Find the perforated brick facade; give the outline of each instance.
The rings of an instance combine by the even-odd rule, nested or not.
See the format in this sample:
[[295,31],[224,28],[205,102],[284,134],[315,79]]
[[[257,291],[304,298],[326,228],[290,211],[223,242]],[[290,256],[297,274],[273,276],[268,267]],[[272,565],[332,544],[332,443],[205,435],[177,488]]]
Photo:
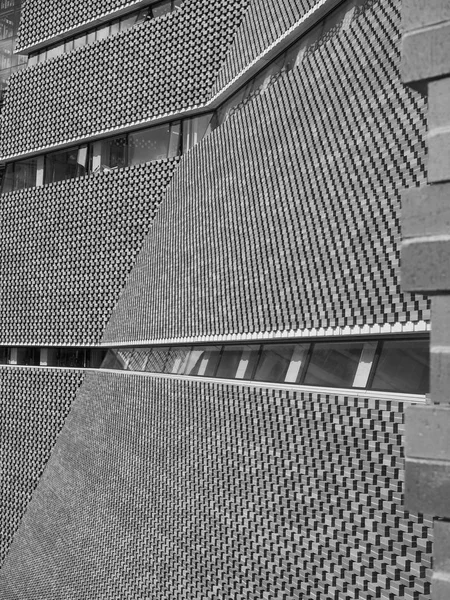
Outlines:
[[103,16],[125,8],[132,7],[138,4],[138,0],[96,0],[92,2],[79,2],[75,4],[70,0],[49,0],[45,4],[29,1],[25,4],[21,21],[20,35],[17,41],[17,49],[26,48],[35,44],[51,38],[78,27],[82,24],[91,22]]
[[[400,84],[400,0],[360,0],[345,20],[310,42],[295,68],[282,74],[184,156],[0,196],[0,345],[88,345],[232,335],[241,341],[248,333],[304,336],[322,328],[366,327],[389,324],[391,334],[429,322],[428,298],[403,292],[399,282],[400,196],[403,189],[420,189],[426,181],[426,99]],[[1,600],[200,600],[375,600],[429,600],[433,520],[403,507],[403,415],[407,402],[381,395],[313,392],[274,385],[249,386],[160,376],[92,372],[84,378],[80,371],[1,367],[0,372],[0,416],[8,433],[1,448],[11,486],[7,488],[0,590]],[[11,157],[151,122],[157,116],[179,119],[184,110],[204,105],[266,49],[321,2],[186,0],[181,10],[24,70],[12,78],[0,125],[0,152]],[[127,5],[123,2],[43,3],[27,0],[19,44],[32,45]]]
[[0,227],[2,243],[0,247],[0,279],[8,284],[1,287],[0,298],[0,327],[2,344],[55,345],[90,345],[98,343],[149,228],[179,159],[174,158],[124,169],[2,195],[0,199]]
[[21,367],[1,367],[0,372],[0,460],[1,467],[0,488],[1,505],[0,518],[0,566],[4,559],[34,490],[42,474],[56,439],[63,425],[77,391],[82,382],[84,375],[83,371],[55,369],[50,370]]
[[0,155],[6,157],[89,136],[176,112],[205,103],[209,97],[213,83],[248,0],[220,1],[186,1],[184,9],[136,26],[128,30],[39,64],[11,77],[8,92],[0,118]]
[[[401,293],[399,277],[400,193],[404,187],[415,187],[425,182],[425,135],[424,99],[404,88],[398,79],[400,7],[377,3],[355,13],[349,25],[330,31],[325,39],[309,47],[300,66],[282,77],[262,95],[254,99],[199,145],[181,163],[118,306],[106,330],[104,341],[111,342],[231,333],[270,332],[429,320],[429,306],[423,297]],[[376,61],[368,49],[377,47]]]
[[1,599],[49,599],[55,600],[113,598],[172,598],[297,599],[364,598],[429,598],[430,520],[402,510],[403,470],[402,443],[403,403],[339,396],[298,393],[111,374],[92,374],[86,378],[0,575]]

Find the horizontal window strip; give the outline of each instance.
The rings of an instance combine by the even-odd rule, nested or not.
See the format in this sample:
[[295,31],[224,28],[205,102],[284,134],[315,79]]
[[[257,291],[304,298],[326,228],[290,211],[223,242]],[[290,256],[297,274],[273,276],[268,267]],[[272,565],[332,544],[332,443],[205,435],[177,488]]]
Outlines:
[[128,348],[90,348],[6,347],[0,348],[0,365],[31,366],[88,369],[101,369],[111,371],[155,374],[202,378],[207,378],[335,389],[350,389],[408,394],[426,394],[429,390],[429,335],[414,336],[410,335],[352,340],[323,339],[316,341],[301,340],[285,342],[278,341],[258,343],[209,344],[153,346],[144,346]]

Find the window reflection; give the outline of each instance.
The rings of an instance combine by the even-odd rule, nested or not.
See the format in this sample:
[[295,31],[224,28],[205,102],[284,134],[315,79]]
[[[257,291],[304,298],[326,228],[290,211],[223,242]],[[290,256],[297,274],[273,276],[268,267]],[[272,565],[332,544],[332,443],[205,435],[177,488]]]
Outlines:
[[36,185],[37,167],[37,158],[30,158],[14,163],[7,164],[3,178],[2,185],[2,193],[7,193],[16,190],[32,187]]
[[167,359],[164,368],[164,373],[179,374],[183,374],[185,369],[189,354],[191,348],[187,347],[175,347],[170,349],[167,355]]
[[273,382],[284,382],[295,347],[295,344],[274,344],[263,346],[261,355],[255,375],[255,380]]
[[45,158],[45,184],[83,176],[87,174],[88,145],[83,145],[61,151],[48,154]]
[[372,382],[371,389],[377,390],[410,393],[426,393],[429,388],[429,342],[424,340],[404,340],[400,341],[389,341],[383,342],[374,377]]
[[352,387],[355,376],[357,370],[363,347],[362,343],[341,342],[343,343],[318,343],[314,344],[310,360],[308,365],[304,382],[305,385],[318,385],[334,387]]
[[228,346],[224,346],[216,376],[219,378],[226,378],[249,379],[253,374],[259,355],[259,346],[243,345],[232,345]]
[[165,364],[167,358],[167,354],[169,350],[169,347],[154,347],[149,354],[148,360],[145,366],[145,371],[159,373],[163,373]]
[[211,377],[215,375],[218,361],[220,357],[221,350],[221,346],[198,346],[193,348],[190,355],[186,366],[185,373],[186,375]]

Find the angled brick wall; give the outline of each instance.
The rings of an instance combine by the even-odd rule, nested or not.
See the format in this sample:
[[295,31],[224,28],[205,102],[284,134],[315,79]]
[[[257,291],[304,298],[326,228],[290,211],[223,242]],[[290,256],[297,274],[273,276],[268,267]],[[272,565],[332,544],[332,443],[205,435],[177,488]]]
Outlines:
[[130,125],[199,105],[207,100],[215,78],[247,4],[247,0],[217,1],[212,5],[208,0],[187,0],[184,9],[136,26],[128,30],[26,69],[11,77],[8,93],[0,117],[0,155],[6,157],[89,136],[114,128]]
[[[399,80],[400,9],[396,2],[370,2],[365,11],[356,12],[349,26],[328,33],[325,39],[309,48],[300,67],[280,77],[274,85],[231,117],[182,160],[114,314],[106,330],[104,342],[237,333],[277,331],[421,321],[430,317],[427,300],[399,291],[400,193],[405,186],[413,188],[425,182],[425,125],[424,102],[419,94],[406,90]],[[369,48],[377,48],[376,60]]]
[[0,371],[0,462],[1,466],[0,489],[1,504],[0,519],[0,565],[4,559],[34,490],[41,476],[77,391],[82,382],[84,373],[76,370],[22,368],[6,367],[1,366]]
[[402,503],[403,477],[402,438],[404,404],[393,401],[293,392],[146,377],[90,373],[77,398],[44,475],[28,509],[0,575],[0,595],[3,600],[44,600],[118,598],[126,599],[261,598],[324,600],[331,598],[429,599],[430,523],[428,518],[403,511]]
[[216,93],[245,68],[301,18],[312,9],[318,5],[324,3],[317,0],[277,0],[270,2],[263,0],[252,0],[230,48],[225,61],[219,73],[213,89],[213,94]]
[[11,193],[0,196],[0,279],[6,283],[0,290],[0,327],[2,344],[61,345],[88,345],[98,343],[152,221],[179,160],[175,158],[120,170]]

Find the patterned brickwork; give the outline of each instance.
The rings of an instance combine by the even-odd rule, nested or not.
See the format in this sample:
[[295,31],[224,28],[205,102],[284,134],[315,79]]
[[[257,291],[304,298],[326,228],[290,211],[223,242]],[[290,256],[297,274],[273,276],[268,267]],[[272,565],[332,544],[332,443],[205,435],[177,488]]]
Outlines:
[[69,416],[39,487],[28,509],[0,575],[1,600],[59,600],[112,598],[165,600],[201,598],[303,600],[429,599],[430,519],[402,510],[403,462],[402,450],[403,404],[393,401],[281,391],[144,377],[90,373]]
[[28,368],[0,367],[0,462],[1,466],[0,489],[1,504],[0,519],[0,565],[4,559],[28,503],[47,462],[56,439],[63,425],[77,391],[83,380],[83,372],[75,370],[48,370]]
[[250,102],[183,159],[171,183],[167,195],[104,337],[107,342],[219,334],[291,330],[418,321],[429,318],[428,302],[423,298],[399,291],[400,190],[425,182],[425,123],[423,98],[403,88],[398,79],[399,9],[397,2],[370,2],[364,11],[357,11],[348,25],[330,31],[306,50],[301,66],[280,77],[267,91]]
[[116,127],[125,126],[205,103],[207,98],[248,0],[216,0],[213,5],[207,0],[187,1],[184,9],[136,26],[128,30],[24,70],[11,77],[0,123],[0,154],[4,157],[40,149],[50,145],[85,137]]
[[94,0],[90,2],[74,2],[70,0],[48,0],[44,3],[31,0],[24,2],[17,44],[17,50],[27,47],[77,27],[81,24],[92,21],[106,14],[122,9],[135,6],[137,0]]
[[241,24],[229,51],[226,60],[219,73],[213,89],[213,95],[221,89],[262,53],[310,10],[319,4],[318,0],[277,0],[269,2],[265,0],[253,0],[250,5]]
[[175,158],[111,172],[6,194],[0,197],[0,280],[6,283],[0,288],[0,327],[2,344],[70,345],[98,343],[161,200],[179,159]]

